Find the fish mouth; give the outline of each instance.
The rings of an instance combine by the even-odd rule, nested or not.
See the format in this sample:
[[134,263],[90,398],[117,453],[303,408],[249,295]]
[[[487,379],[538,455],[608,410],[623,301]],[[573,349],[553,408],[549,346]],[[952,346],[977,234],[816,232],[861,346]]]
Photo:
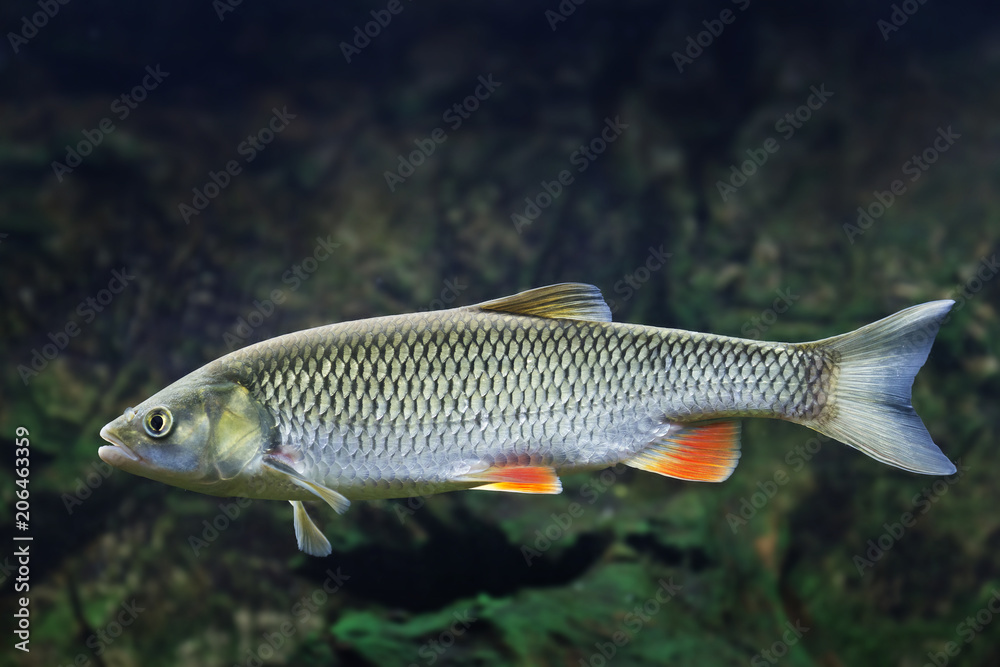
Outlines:
[[131,462],[136,463],[140,462],[140,457],[123,443],[119,438],[112,434],[109,428],[110,425],[105,425],[100,432],[100,436],[105,440],[111,444],[111,446],[106,445],[99,448],[98,453],[99,457],[106,463],[118,467],[123,463]]

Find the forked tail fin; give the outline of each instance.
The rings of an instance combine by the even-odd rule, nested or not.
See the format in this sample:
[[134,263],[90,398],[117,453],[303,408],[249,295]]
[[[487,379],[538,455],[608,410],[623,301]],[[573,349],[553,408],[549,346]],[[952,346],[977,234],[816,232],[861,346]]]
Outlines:
[[839,352],[838,374],[826,408],[817,419],[803,424],[858,449],[877,460],[913,472],[937,475],[950,475],[957,469],[933,441],[922,421],[911,406],[911,389],[915,376],[924,363],[943,319],[955,302],[949,299],[914,306],[852,332],[809,344]]

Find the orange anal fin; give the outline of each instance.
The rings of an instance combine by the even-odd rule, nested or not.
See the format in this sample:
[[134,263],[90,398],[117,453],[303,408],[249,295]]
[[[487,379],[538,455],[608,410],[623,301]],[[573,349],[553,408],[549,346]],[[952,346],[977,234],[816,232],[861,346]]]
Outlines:
[[651,442],[643,451],[624,462],[631,467],[683,480],[719,482],[727,480],[739,462],[741,426],[740,421],[713,421],[687,424],[674,423],[667,434]]
[[499,491],[508,492],[538,494],[559,494],[562,490],[561,483],[554,469],[550,467],[520,466],[507,466],[503,467],[495,466],[480,472],[470,473],[457,477],[454,481],[469,482],[482,482],[482,485],[474,487],[475,490]]

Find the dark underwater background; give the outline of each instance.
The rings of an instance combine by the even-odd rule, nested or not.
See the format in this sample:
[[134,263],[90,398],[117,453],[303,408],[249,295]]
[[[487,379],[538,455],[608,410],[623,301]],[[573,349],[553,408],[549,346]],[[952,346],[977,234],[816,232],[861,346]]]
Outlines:
[[[0,6],[0,352],[2,356],[0,521],[9,533],[30,534],[30,654],[15,650],[19,542],[0,543],[3,665],[342,665],[346,666],[513,665],[560,667],[619,665],[997,665],[1000,659],[1000,493],[997,260],[1000,220],[1000,11],[994,2],[597,2],[226,2],[148,3],[14,0]],[[780,341],[811,340],[842,333],[916,303],[949,297],[957,302],[913,388],[913,404],[959,474],[941,480],[896,470],[792,423],[745,421],[742,463],[723,485],[683,482],[629,469],[566,476],[559,496],[461,492],[422,499],[358,502],[342,517],[313,502],[309,508],[335,549],[325,560],[297,550],[285,502],[212,498],[108,469],[97,457],[100,427],[167,384],[238,346],[329,322],[474,303],[561,280],[594,283],[612,303],[616,320]],[[30,529],[15,528],[15,428],[30,432]]]

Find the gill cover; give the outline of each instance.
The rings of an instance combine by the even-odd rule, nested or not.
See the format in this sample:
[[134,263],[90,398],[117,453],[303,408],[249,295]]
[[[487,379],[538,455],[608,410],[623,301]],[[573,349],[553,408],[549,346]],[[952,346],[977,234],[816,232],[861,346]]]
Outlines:
[[[210,429],[205,461],[211,463],[214,468],[216,478],[220,481],[232,480],[238,476],[251,461],[260,457],[263,451],[275,439],[277,430],[273,419],[260,403],[253,398],[248,390],[240,384],[229,382],[224,386],[217,385],[203,389],[203,402]],[[212,400],[217,395],[219,400]]]

